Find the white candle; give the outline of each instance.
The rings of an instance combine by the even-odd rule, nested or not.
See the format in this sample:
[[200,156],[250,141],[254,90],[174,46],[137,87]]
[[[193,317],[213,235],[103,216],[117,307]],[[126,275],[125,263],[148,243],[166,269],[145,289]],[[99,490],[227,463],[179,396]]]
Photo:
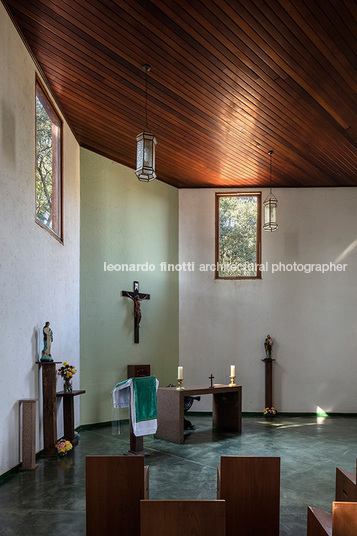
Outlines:
[[184,367],[180,366],[178,368],[178,379],[183,379],[183,368]]
[[231,365],[231,368],[230,366],[231,371],[230,376],[232,377],[234,376],[235,378],[235,365]]

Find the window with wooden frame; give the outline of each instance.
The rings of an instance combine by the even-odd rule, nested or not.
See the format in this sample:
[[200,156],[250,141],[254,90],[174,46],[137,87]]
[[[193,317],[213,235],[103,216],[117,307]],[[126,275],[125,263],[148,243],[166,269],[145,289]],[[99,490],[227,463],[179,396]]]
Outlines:
[[248,193],[216,193],[216,239],[215,258],[216,268],[215,275],[216,279],[261,279],[261,262],[261,193],[246,192]]
[[61,242],[63,238],[62,233],[62,122],[50,100],[45,90],[38,80],[36,82],[36,222],[43,227],[50,231]]

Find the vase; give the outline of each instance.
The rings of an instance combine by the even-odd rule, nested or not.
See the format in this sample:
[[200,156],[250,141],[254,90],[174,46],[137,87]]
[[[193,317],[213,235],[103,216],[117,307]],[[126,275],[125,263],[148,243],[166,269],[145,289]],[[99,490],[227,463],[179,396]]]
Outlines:
[[71,393],[72,391],[72,381],[70,379],[66,379],[64,383],[64,387],[63,389],[64,393]]

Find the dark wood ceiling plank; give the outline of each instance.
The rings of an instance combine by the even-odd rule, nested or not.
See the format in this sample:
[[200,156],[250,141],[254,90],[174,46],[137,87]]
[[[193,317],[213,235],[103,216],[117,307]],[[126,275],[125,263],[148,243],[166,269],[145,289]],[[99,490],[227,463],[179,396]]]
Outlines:
[[[78,96],[74,92],[65,98],[64,102],[66,108],[70,100],[74,101],[77,110],[82,109],[87,110],[89,119],[87,123],[91,124],[96,120],[100,122],[96,126],[101,128],[102,134],[100,135],[107,134],[110,138],[117,133],[111,127],[107,127],[107,121],[113,116],[111,107],[103,103],[101,113],[98,117],[96,110],[96,103],[94,103],[88,94],[83,101],[78,100]],[[201,157],[203,161],[207,160],[205,152],[201,152],[199,146],[195,151],[196,157]],[[174,148],[178,150],[183,155],[188,148],[184,145],[173,144]],[[130,140],[130,146],[134,148],[136,147],[135,138],[134,134]],[[170,129],[170,122],[168,125],[167,138],[163,138],[164,140],[169,139]],[[242,165],[242,169],[248,170],[247,165]],[[126,118],[121,117],[119,122],[124,122]],[[217,145],[214,140],[210,140],[211,144]],[[235,163],[235,167],[241,167],[238,165]],[[227,157],[227,164],[229,163],[229,159]],[[71,116],[75,116],[74,111]],[[209,144],[207,144],[208,148]]]
[[[350,132],[353,132],[353,126],[348,129],[344,129],[341,127],[335,130],[342,133],[346,140],[350,145],[353,149],[352,150],[352,155],[354,158],[356,157],[357,139],[353,139]],[[301,95],[301,96],[306,102],[308,99],[306,92],[294,81],[296,80],[289,79],[282,81],[286,86],[290,86],[292,90]],[[308,97],[312,100],[311,96]]]
[[[303,180],[297,181],[291,177],[286,171],[281,181],[277,176],[277,169],[273,181],[275,186],[285,186],[289,184],[291,186],[309,186],[310,175],[306,175]],[[184,151],[179,146],[178,151],[172,151],[172,147],[169,146],[165,147],[161,145],[157,150],[157,155],[161,153],[172,153],[172,157],[175,158],[175,163],[180,162],[184,155]],[[209,174],[213,181],[218,181],[217,183],[222,185],[222,175],[219,170],[216,170],[212,160],[210,160],[209,170]],[[252,177],[256,179],[254,182],[254,186],[259,184],[262,185],[261,178],[258,182],[259,176],[250,174],[249,176],[252,185]],[[192,176],[192,170],[193,172],[193,180],[197,180],[199,179],[198,175],[195,175],[195,169],[194,171],[190,165],[189,170]],[[331,177],[329,185],[339,185],[339,181]],[[232,171],[237,169],[236,174],[238,174],[240,166],[236,165],[231,167]],[[321,183],[326,185],[327,181],[327,176],[323,175]],[[264,181],[265,186],[269,186],[269,181],[267,177]],[[243,173],[247,176],[247,168],[243,169]],[[88,133],[86,133],[85,141],[88,143],[87,139]],[[131,147],[133,146],[133,142],[131,141]],[[123,146],[122,140],[120,145]],[[160,158],[157,156],[158,162]],[[100,139],[105,139],[105,136]],[[130,166],[132,168],[132,161]],[[227,177],[226,173],[224,177]],[[178,167],[176,163],[176,167]]]
[[[338,31],[340,35],[352,52],[357,50],[357,43],[356,26],[351,18],[347,18],[345,19],[341,17],[341,13],[344,7],[342,1],[336,10],[334,6],[329,0],[318,0],[320,10],[318,14],[321,18],[328,19],[333,28]],[[310,9],[312,5],[308,4]]]
[[329,47],[336,55],[344,66],[347,71],[349,65],[346,65],[346,58],[353,72],[352,76],[356,78],[355,65],[355,45],[346,42],[343,32],[342,35],[336,28],[335,21],[331,21],[326,15],[322,9],[318,10],[315,6],[303,0],[297,0],[296,7],[302,15],[315,30],[319,35],[323,37],[326,43]]
[[[185,147],[177,146],[176,148],[178,152],[176,152],[177,156],[179,153],[180,155],[184,154],[185,150]],[[94,114],[94,110],[90,110],[90,113],[91,121],[93,121]],[[232,164],[232,169],[240,167],[239,163],[235,162],[233,166]],[[130,140],[130,146],[133,147],[133,142],[134,141]],[[103,121],[103,117],[101,115],[100,119],[101,123]],[[202,156],[205,161],[206,159],[204,153]],[[76,103],[76,108],[78,111],[77,101],[75,101]],[[247,167],[245,165],[245,168],[244,168],[247,172]],[[86,104],[82,105],[86,108]],[[110,139],[111,138],[113,136],[109,135]],[[227,160],[227,166],[228,164],[228,158]],[[209,145],[208,148],[209,150]]]
[[[179,187],[220,187],[268,186],[267,150],[274,148],[274,185],[307,186],[333,186],[357,184],[354,117],[355,109],[349,113],[350,126],[340,118],[349,110],[357,77],[355,67],[351,63],[351,21],[346,36],[341,36],[341,21],[353,7],[350,0],[343,1],[342,15],[337,17],[338,32],[326,39],[316,14],[329,18],[336,10],[335,0],[329,0],[327,8],[318,1],[316,6],[296,0],[294,10],[289,0],[248,0],[244,2],[182,1],[172,3],[165,0],[123,0],[118,4],[112,0],[37,0],[9,0],[11,8],[39,60],[64,112],[68,116],[81,144],[131,167],[135,164],[135,136],[144,112],[144,80],[141,65],[149,60],[153,67],[149,80],[149,122],[155,126],[155,134],[159,137],[157,163],[161,180]],[[294,78],[289,78],[286,64],[315,89],[317,74],[323,82],[316,92],[325,105]],[[238,15],[244,14],[244,32],[241,28],[239,16],[229,17],[226,11],[234,8]],[[309,18],[305,20],[300,11],[306,10]],[[271,5],[278,12],[272,15]]]
[[[333,139],[336,141],[336,134],[344,144],[347,140],[341,140],[341,138],[331,126],[330,122],[326,121],[321,116],[321,108],[317,114],[315,103],[313,100],[311,106],[307,106],[306,102],[304,108],[300,113],[298,110],[298,100],[294,100],[289,93],[281,93],[285,98],[281,96],[279,100],[271,97],[267,98],[264,89],[259,99],[258,118],[261,110],[264,118],[270,117],[274,123],[276,120],[277,132],[283,125],[286,132],[292,133],[292,137],[297,140],[299,137],[304,138],[312,138],[317,137],[322,140],[328,137],[326,133],[330,132],[330,141],[326,143],[327,153],[330,153],[330,146]],[[323,123],[324,135],[325,136],[321,137],[321,129]],[[289,98],[290,102],[284,103],[286,97]],[[341,132],[346,132],[341,127]],[[339,154],[337,148],[335,154]],[[243,109],[246,105],[242,103]],[[289,116],[289,105],[291,112]],[[280,80],[275,82],[280,84]],[[269,92],[269,87],[265,88]],[[314,115],[314,121],[311,120]]]
[[333,39],[320,22],[311,12],[302,0],[280,0],[280,3],[284,9],[314,44],[328,59],[342,78],[354,89],[357,82],[357,74],[353,66],[355,62],[355,55],[349,54],[348,58],[336,44],[336,33]]
[[[185,94],[185,98],[189,98],[189,94],[190,95],[188,91],[187,93],[187,97]],[[198,103],[196,99],[196,104],[194,105],[198,106],[200,105],[199,102]],[[192,85],[190,88],[192,94]],[[202,83],[200,87],[201,89],[202,92]],[[177,73],[173,73],[173,76],[177,75],[175,74]],[[177,76],[176,77],[179,79]],[[181,89],[182,91],[182,86]]]
[[[86,98],[90,99],[91,97],[89,94]],[[246,163],[245,165],[247,165]],[[110,109],[111,109],[111,108],[110,107]],[[129,117],[129,116],[128,115],[128,117]],[[170,123],[169,122],[169,124],[170,124]],[[170,128],[171,130],[171,127]],[[167,134],[167,133],[166,132],[166,134]]]
[[[344,7],[346,11],[346,14],[344,18],[350,19],[351,18],[354,24],[356,24],[357,18],[357,4],[355,0],[342,0],[343,2]],[[340,6],[341,0],[332,0],[333,5],[337,7],[337,8]],[[352,32],[354,32],[353,27],[354,29],[354,25],[352,28]]]
[[[269,49],[269,54],[276,62],[281,64],[288,75],[298,83],[326,110],[345,128],[350,127],[351,114],[354,121],[356,120],[355,110],[351,110],[343,100],[339,100],[337,93],[330,90],[329,86],[321,87],[321,79],[317,73],[310,68],[303,55],[296,51],[295,55],[296,59],[291,58],[285,49],[275,41],[275,40],[269,33],[262,29],[266,45]],[[238,13],[224,2],[218,5],[225,8],[229,14],[229,17],[236,21],[238,27],[248,25]],[[309,77],[306,76],[304,69],[308,70]],[[217,10],[221,8],[217,7]]]
[[[268,45],[279,54],[289,65],[292,64],[295,71],[296,65],[300,66],[305,65],[305,71],[309,77],[322,70],[321,65],[324,69],[320,76],[326,75],[328,80],[335,86],[333,94],[336,96],[336,90],[339,97],[342,101],[341,90],[345,92],[352,103],[354,100],[354,95],[348,84],[344,84],[340,90],[335,80],[336,78],[329,62],[320,54],[318,60],[313,56],[310,50],[313,45],[310,41],[294,22],[280,6],[276,0],[270,0],[268,4],[261,0],[258,3],[258,7],[251,0],[244,0],[239,9],[240,20],[245,20],[257,34],[262,35],[262,46],[266,51]],[[216,9],[215,16],[218,17],[221,9],[227,4],[223,2],[216,3]],[[230,10],[230,15],[232,18],[231,24],[233,25],[233,16]],[[236,28],[236,32],[239,31],[239,21]],[[205,2],[208,7],[211,3]],[[235,11],[239,12],[237,6]]]
[[[254,172],[254,168],[250,173],[247,162],[243,163],[239,160],[234,161],[230,166],[229,159],[226,153],[218,153],[217,148],[215,143],[206,145],[206,153],[202,153],[201,151],[191,147],[191,151],[194,150],[196,155],[195,162],[202,165],[207,162],[207,153],[211,153],[210,149],[212,149],[212,154],[219,156],[220,160],[224,159],[226,170],[230,169],[231,171],[228,176],[233,177],[237,172],[241,176],[243,175],[252,179],[263,182],[268,186],[269,183],[267,173],[264,178],[261,173]],[[116,138],[117,144],[126,155],[130,149],[132,153],[136,146],[134,136],[127,142],[123,139],[105,129],[106,122],[102,115],[96,118],[95,109],[88,109],[91,119],[87,126],[92,128],[95,127],[95,131],[102,129],[101,140],[105,139],[109,140]],[[190,158],[189,144],[181,145],[171,141],[169,137],[168,138],[162,138],[161,144],[159,139],[157,154],[157,161],[160,162],[160,154],[165,154],[165,158],[171,153],[176,162],[174,167],[178,168],[177,162]],[[214,159],[210,158],[209,168],[210,176],[215,177],[220,176],[220,165],[214,163]],[[75,110],[79,108],[77,100],[71,104],[66,100],[66,108],[71,112],[73,117],[75,117]],[[87,139],[88,131],[82,135],[81,141],[84,140],[88,143]],[[191,173],[195,171],[192,165],[187,165]],[[81,106],[87,111],[87,101]],[[132,156],[130,168],[135,160],[135,155]]]
[[[259,49],[252,39],[241,31],[233,31],[225,24],[220,22],[206,7],[207,3],[196,3],[198,8],[194,8],[195,4],[182,0],[178,3],[168,2],[161,0],[152,0],[152,4],[154,4],[172,20],[178,20],[188,35],[192,36],[203,47],[206,54],[209,50],[215,57],[219,54],[223,65],[230,69],[234,74],[239,75],[243,72],[254,80],[262,76],[267,76],[274,79],[278,76],[283,77],[287,74],[263,51]],[[255,52],[259,50],[260,56]]]
[[[87,99],[96,103],[96,101],[92,98],[94,94],[98,92],[98,89],[92,88],[91,89],[89,80],[80,90],[85,101]],[[186,129],[186,133],[183,129],[187,126],[184,122],[180,130],[180,135],[174,135],[175,139],[185,138],[186,143],[188,143],[188,138],[192,137],[191,144],[195,141],[195,136],[191,133],[190,129]],[[61,74],[58,74],[56,78],[52,72],[51,81],[56,87],[56,81],[59,77],[59,84],[61,88],[66,88],[66,80],[61,78]],[[168,116],[164,124],[167,126],[167,131],[161,134],[169,136],[172,131],[172,126],[174,122],[172,117]],[[108,109],[113,117],[119,114],[113,112],[113,105],[116,99],[112,100]],[[105,96],[103,93],[103,99],[99,99],[102,103],[102,110],[106,109],[105,102]],[[130,111],[128,110],[123,121],[128,121],[131,117]],[[70,89],[72,94],[77,94],[77,88],[71,86],[67,89]],[[58,95],[65,103],[65,96],[62,98],[61,90]],[[87,95],[85,91],[90,88],[90,93]],[[160,123],[156,123],[156,128],[160,128]],[[133,132],[133,139],[135,134],[139,132]],[[207,142],[212,141],[208,137]],[[249,166],[246,161],[245,167]],[[48,54],[50,61],[52,57]],[[42,62],[46,65],[46,60]],[[227,157],[227,163],[229,163],[229,159]],[[121,114],[123,113],[123,109],[121,109]],[[223,141],[219,142],[223,145]],[[208,146],[205,141],[205,146]],[[197,155],[197,150],[194,151]],[[217,132],[215,136],[217,139]],[[53,69],[53,62],[52,64],[51,63]]]
[[[309,67],[306,71],[309,77],[310,68],[316,72],[321,79],[327,80],[329,84],[333,84],[334,94],[337,91],[339,98],[343,99],[343,92],[345,92],[349,99],[350,105],[354,106],[357,86],[357,77],[355,81],[350,75],[350,70],[341,67],[340,63],[322,42],[323,53],[315,44],[316,38],[316,32],[309,31],[309,26],[305,25],[299,13],[295,9],[298,21],[282,8],[277,0],[270,0],[268,6],[265,2],[259,1],[259,11],[252,0],[245,1],[245,7],[253,15],[259,19],[260,24],[264,25],[264,20],[272,23],[273,27],[271,32],[275,39],[288,51],[293,59],[296,54],[296,50],[299,50],[299,54],[305,58],[308,63]],[[347,80],[344,80],[344,75],[346,75]]]

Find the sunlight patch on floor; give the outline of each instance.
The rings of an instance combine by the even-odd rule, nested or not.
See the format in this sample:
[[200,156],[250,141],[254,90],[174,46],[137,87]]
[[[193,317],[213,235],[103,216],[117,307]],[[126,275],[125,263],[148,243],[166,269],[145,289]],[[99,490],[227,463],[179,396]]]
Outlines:
[[322,423],[325,419],[325,417],[317,417],[316,422],[307,423],[295,424],[284,424],[276,423],[269,421],[260,421],[259,424],[267,424],[270,426],[274,426],[280,429],[287,428],[303,427],[310,426],[315,426]]

